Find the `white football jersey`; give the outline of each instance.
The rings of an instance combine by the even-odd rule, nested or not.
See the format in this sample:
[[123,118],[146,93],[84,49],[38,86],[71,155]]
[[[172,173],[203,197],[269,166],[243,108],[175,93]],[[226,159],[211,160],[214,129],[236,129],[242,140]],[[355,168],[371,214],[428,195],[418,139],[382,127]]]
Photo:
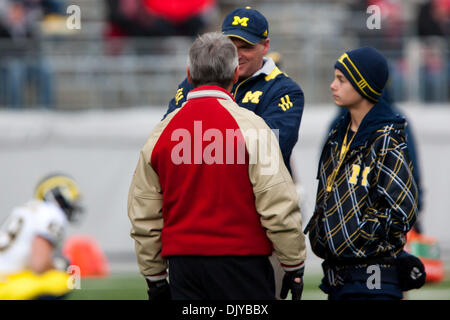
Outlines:
[[31,254],[32,244],[35,236],[42,236],[53,244],[55,249],[61,246],[67,226],[67,219],[65,214],[57,205],[42,201],[31,201],[22,206],[15,208],[2,224],[0,227],[0,274],[8,274],[18,272],[28,268]]

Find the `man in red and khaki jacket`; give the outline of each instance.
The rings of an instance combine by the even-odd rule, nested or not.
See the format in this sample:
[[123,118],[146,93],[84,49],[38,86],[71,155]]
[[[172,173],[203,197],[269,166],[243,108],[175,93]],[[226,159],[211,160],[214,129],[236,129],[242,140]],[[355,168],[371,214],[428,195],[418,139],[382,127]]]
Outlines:
[[[231,40],[219,33],[207,33],[196,40],[190,48],[187,75],[194,87],[183,106],[170,113],[152,132],[142,150],[130,188],[128,202],[128,214],[132,224],[131,235],[134,239],[139,267],[149,286],[149,299],[171,298],[176,299],[275,299],[274,273],[269,258],[274,250],[285,272],[280,296],[284,299],[290,290],[294,299],[300,299],[303,287],[303,274],[306,251],[297,194],[291,177],[284,164],[276,136],[260,117],[236,104],[229,92],[239,75],[237,52]],[[170,286],[166,279],[168,266],[170,274]]]

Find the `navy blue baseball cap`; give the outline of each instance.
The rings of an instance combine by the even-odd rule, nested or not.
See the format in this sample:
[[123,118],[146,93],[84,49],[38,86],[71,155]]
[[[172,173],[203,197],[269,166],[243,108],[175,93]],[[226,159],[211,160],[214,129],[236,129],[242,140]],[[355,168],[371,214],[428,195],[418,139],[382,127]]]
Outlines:
[[226,16],[222,25],[222,33],[230,37],[235,37],[245,41],[251,44],[257,44],[261,39],[265,39],[268,37],[269,29],[267,20],[261,13],[256,10],[247,7],[233,10]]

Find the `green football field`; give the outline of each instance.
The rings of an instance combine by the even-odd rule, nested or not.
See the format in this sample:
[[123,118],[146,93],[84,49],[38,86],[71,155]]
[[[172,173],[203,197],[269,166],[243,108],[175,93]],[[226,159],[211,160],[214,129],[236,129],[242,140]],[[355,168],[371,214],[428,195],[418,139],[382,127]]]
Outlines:
[[[90,279],[86,278],[81,280],[80,289],[73,290],[67,298],[73,300],[136,300],[147,299],[146,284],[143,278],[138,273],[115,273],[105,278],[97,279]],[[450,300],[450,275],[448,272],[443,282],[435,284],[427,284],[419,290],[413,290],[408,292],[407,297],[410,300]],[[318,287],[321,277],[320,273],[311,275],[304,277],[305,285],[303,295],[303,300],[326,300],[326,295],[322,293]]]

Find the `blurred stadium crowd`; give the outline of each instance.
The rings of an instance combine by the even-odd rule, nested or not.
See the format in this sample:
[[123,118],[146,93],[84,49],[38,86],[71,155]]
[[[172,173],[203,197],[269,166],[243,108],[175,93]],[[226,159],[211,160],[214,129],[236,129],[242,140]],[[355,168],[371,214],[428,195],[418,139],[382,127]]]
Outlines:
[[[245,4],[250,5],[264,13],[270,22],[271,48],[283,54],[283,70],[303,87],[308,104],[332,103],[331,96],[327,94],[331,76],[329,70],[340,52],[363,45],[375,46],[390,59],[390,84],[394,101],[398,102],[449,103],[450,96],[450,0],[344,0],[303,1],[289,0],[257,0],[245,2],[234,0],[0,0],[0,107],[5,108],[28,109],[42,108],[64,110],[123,108],[148,105],[165,106],[175,93],[177,84],[184,78],[187,51],[194,37],[200,33],[219,29],[224,14],[231,9]],[[78,5],[81,13],[81,30],[71,30],[66,23],[71,14],[66,11],[69,5]],[[371,5],[378,5],[381,13],[381,29],[369,29],[366,22],[371,15],[366,9]]]

